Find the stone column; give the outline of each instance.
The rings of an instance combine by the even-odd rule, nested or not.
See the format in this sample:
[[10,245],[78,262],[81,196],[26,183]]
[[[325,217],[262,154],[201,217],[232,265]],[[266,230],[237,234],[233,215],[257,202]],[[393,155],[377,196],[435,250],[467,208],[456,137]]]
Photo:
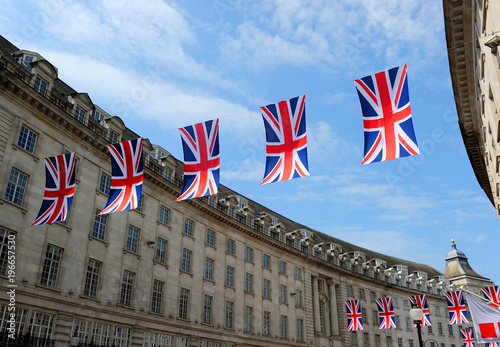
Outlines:
[[339,336],[338,317],[336,298],[336,292],[335,288],[336,286],[332,279],[331,279],[327,282],[329,293],[330,314],[330,318],[331,334],[334,336]]
[[144,338],[144,330],[142,327],[134,326],[133,326],[131,334],[131,347],[141,347],[143,346]]
[[319,303],[318,279],[316,276],[312,276],[312,283],[313,289],[312,287],[313,299],[313,303],[314,325],[314,331],[315,335],[320,334],[321,332],[320,322]]
[[69,346],[69,343],[71,335],[71,330],[73,318],[72,316],[65,313],[59,311],[57,317],[56,323],[54,329],[54,334],[53,334],[55,342],[54,345],[56,347],[65,347]]

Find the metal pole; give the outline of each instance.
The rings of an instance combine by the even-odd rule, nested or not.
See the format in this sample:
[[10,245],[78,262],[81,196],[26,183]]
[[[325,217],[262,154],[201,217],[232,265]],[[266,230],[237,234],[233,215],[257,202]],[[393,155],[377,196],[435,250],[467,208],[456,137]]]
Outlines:
[[419,347],[423,347],[424,346],[423,344],[421,332],[421,321],[415,321],[417,328],[418,335],[419,341]]

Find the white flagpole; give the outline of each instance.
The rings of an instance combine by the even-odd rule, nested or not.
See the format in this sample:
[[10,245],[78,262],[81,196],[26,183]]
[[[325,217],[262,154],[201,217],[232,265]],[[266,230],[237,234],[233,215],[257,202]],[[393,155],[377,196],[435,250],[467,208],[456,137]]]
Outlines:
[[491,304],[500,309],[500,305],[485,298],[470,291],[464,288],[464,286],[461,286],[460,289],[461,290],[468,293],[469,294],[478,298],[481,299],[489,304]]

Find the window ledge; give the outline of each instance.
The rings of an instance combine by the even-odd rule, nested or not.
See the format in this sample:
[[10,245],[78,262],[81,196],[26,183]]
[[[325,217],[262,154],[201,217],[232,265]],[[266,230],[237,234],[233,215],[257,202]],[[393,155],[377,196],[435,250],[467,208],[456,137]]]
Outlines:
[[109,242],[106,241],[95,237],[91,235],[89,235],[89,241],[93,241],[94,240],[98,241],[102,243],[107,247],[109,246]]
[[155,260],[153,260],[153,264],[155,265],[159,265],[163,266],[167,269],[168,269],[168,265],[167,263],[163,263]]
[[37,287],[49,290],[50,291],[52,291],[60,294],[61,292],[61,290],[56,288],[47,286],[39,283],[35,283],[35,287]]
[[193,277],[193,273],[188,272],[184,271],[181,269],[178,271],[182,274],[186,274],[192,277]]
[[162,317],[166,316],[164,314],[160,312],[161,313],[150,311],[148,311],[148,315],[149,314],[157,316]]
[[248,264],[254,265],[254,261],[252,261],[245,259],[245,263],[250,263]]
[[0,200],[0,204],[6,203],[13,206],[18,208],[21,209],[22,213],[25,214],[26,214],[28,210],[22,206],[14,203],[4,198],[1,198]]
[[170,230],[173,228],[168,224],[162,222],[158,220],[157,221],[157,225],[161,225],[166,227]]
[[215,281],[211,279],[209,279],[203,278],[204,283],[205,282],[208,282],[214,284],[215,284]]
[[139,214],[140,214],[142,218],[145,218],[145,213],[136,209],[132,209],[129,211],[134,211]]
[[225,285],[224,287],[228,289],[230,289],[234,291],[235,289],[235,288],[231,286]]
[[182,233],[183,237],[186,237],[192,239],[194,241],[196,241],[195,237],[194,237],[191,235],[185,234],[184,232]]
[[135,252],[125,249],[123,249],[123,253],[126,254],[127,254],[127,253],[132,255],[137,256],[138,259],[142,258],[141,257],[141,255]]
[[89,300],[94,301],[98,303],[102,303],[96,298],[95,298],[82,294],[79,295],[80,298]]
[[213,245],[207,244],[209,243],[205,243],[205,246],[208,247],[213,248],[211,249],[217,250],[217,248]]
[[234,253],[230,253],[226,251],[226,253],[225,251],[226,255],[232,256],[232,257],[236,258],[236,255]]
[[31,156],[35,162],[38,162],[39,160],[39,158],[32,153],[22,147],[18,146],[17,144],[13,143],[12,146],[13,150],[19,150]]
[[124,308],[130,310],[134,310],[134,307],[130,306],[125,306],[127,305],[117,303],[116,306],[117,307]]
[[243,293],[253,296],[255,296],[254,292],[250,292],[246,291]]

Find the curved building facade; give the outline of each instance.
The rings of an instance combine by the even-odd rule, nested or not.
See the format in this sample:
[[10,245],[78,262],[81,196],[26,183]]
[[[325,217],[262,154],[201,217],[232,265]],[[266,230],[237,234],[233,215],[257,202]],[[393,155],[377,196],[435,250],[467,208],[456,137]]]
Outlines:
[[[107,200],[111,174],[107,145],[139,137],[118,118],[95,105],[88,94],[78,92],[58,78],[58,70],[38,53],[20,49],[0,36],[0,290],[4,293],[14,292],[14,296],[0,295],[0,330],[3,341],[7,341],[6,333],[14,329],[16,339],[30,339],[33,346],[155,346],[229,347],[242,346],[317,346],[321,347],[360,346],[417,346],[418,338],[409,315],[408,295],[427,294],[432,324],[422,332],[432,347],[459,347],[461,342],[458,326],[450,325],[444,293],[454,285],[446,275],[427,265],[407,261],[359,247],[299,224],[222,185],[216,196],[177,202],[182,180],[182,164],[165,149],[144,139],[144,181],[139,209],[99,216]],[[76,189],[67,222],[31,227],[40,207],[44,188],[44,158],[75,151],[77,158]],[[393,298],[397,328],[380,330],[376,298]],[[346,299],[360,299],[364,331],[347,332]],[[9,248],[15,244],[15,271],[9,273]],[[446,258],[461,260],[462,254],[457,251]]]

